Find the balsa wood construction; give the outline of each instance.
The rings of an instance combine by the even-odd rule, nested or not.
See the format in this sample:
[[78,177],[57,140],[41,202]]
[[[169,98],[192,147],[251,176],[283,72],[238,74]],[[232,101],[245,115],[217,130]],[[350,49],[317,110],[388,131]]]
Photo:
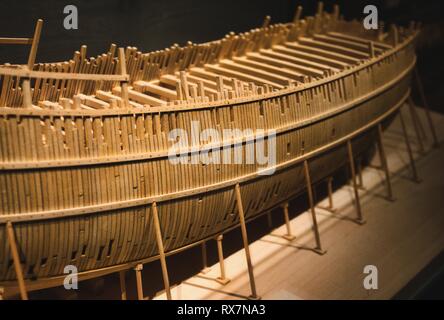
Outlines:
[[[222,234],[241,225],[251,283],[252,298],[260,298],[255,288],[253,267],[249,255],[246,223],[275,207],[282,205],[288,220],[287,203],[293,197],[308,190],[316,240],[315,252],[323,253],[317,225],[311,185],[327,178],[340,167],[350,162],[354,188],[357,188],[354,159],[376,142],[381,142],[382,129],[409,97],[411,77],[416,60],[414,43],[419,30],[413,22],[408,28],[365,30],[359,22],[342,20],[337,5],[330,14],[320,5],[315,16],[302,19],[300,6],[292,23],[271,24],[268,16],[262,27],[240,34],[231,33],[221,40],[202,44],[188,43],[183,47],[176,45],[161,51],[143,53],[132,47],[118,48],[113,43],[107,53],[88,59],[85,45],[69,61],[58,63],[34,63],[42,26],[39,20],[33,39],[0,38],[0,44],[31,45],[28,65],[3,64],[0,68],[0,288],[19,288],[23,298],[27,298],[26,291],[63,284],[65,265],[76,265],[81,280],[120,271],[122,298],[126,299],[124,270],[135,269],[137,274],[138,296],[143,298],[141,269],[144,263],[160,258],[167,297],[171,298],[166,256],[213,239],[218,239],[221,262],[221,280],[225,281],[222,247]],[[272,175],[260,175],[263,168],[260,164],[171,164],[167,155],[174,142],[167,139],[170,130],[180,128],[191,134],[191,121],[199,121],[201,129],[214,128],[221,132],[225,129],[276,131],[276,172]],[[213,141],[199,145],[201,151],[228,143],[230,155],[240,150],[245,154],[247,146],[256,143],[253,136],[244,135],[228,141]],[[364,217],[356,190],[357,220],[363,222]],[[195,151],[185,153],[189,160],[199,155]],[[389,181],[387,162],[382,162]],[[288,228],[288,240],[293,238]]]

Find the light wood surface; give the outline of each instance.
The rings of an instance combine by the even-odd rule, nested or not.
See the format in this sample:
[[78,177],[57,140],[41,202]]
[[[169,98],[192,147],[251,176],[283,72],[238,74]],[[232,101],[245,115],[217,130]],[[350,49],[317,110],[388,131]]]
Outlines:
[[[179,252],[242,225],[247,261],[249,257],[246,223],[308,189],[350,161],[354,173],[354,161],[376,142],[377,125],[388,125],[410,94],[410,80],[416,61],[414,44],[419,31],[416,27],[406,29],[393,27],[386,33],[364,30],[359,22],[342,20],[337,7],[329,14],[320,3],[315,16],[302,19],[300,9],[295,13],[295,22],[270,24],[270,16],[265,19],[262,27],[239,34],[230,33],[222,39],[198,45],[190,42],[184,48],[176,45],[161,51],[143,53],[133,47],[119,48],[112,43],[108,52],[96,57],[88,57],[86,44],[68,61],[57,63],[35,63],[43,21],[38,20],[32,41],[20,39],[2,40],[4,44],[31,45],[28,66],[7,64],[0,66],[1,89],[0,94],[0,240],[6,239],[5,224],[13,223],[17,245],[23,257],[12,265],[11,251],[5,240],[0,248],[0,286],[17,287],[17,270],[22,269],[26,290],[60,284],[64,265],[75,264],[81,280],[109,273],[143,267],[143,263],[160,258],[167,292],[169,283],[165,256]],[[272,143],[269,133],[276,132],[276,161],[267,168],[256,162],[252,164],[174,164],[167,158],[174,142],[168,137],[171,130],[181,128],[191,137],[191,121],[199,121],[202,129],[215,128],[220,134],[225,129],[264,130],[267,144]],[[199,142],[200,149],[207,150],[216,146],[230,144],[230,155],[239,150],[246,154],[248,145],[257,145],[254,135],[245,131],[233,140],[224,137],[210,144]],[[253,265],[249,263],[252,297],[258,297],[254,283]],[[143,298],[141,273],[137,270],[138,296]],[[199,155],[187,148],[185,157],[193,160]],[[320,235],[316,229],[317,247],[320,251]],[[277,171],[272,175],[261,175],[269,169]],[[316,227],[316,214],[313,207],[312,216]]]

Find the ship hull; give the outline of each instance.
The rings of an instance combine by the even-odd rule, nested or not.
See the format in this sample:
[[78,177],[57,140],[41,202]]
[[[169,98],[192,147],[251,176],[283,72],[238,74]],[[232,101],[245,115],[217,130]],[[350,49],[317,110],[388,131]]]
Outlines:
[[[288,66],[290,61],[304,61],[305,66],[293,65],[298,71],[262,64],[264,68],[297,78],[301,71],[317,74],[316,78],[303,76],[298,84],[275,74],[220,59],[225,66],[204,63],[205,70],[191,65],[194,55],[171,66],[147,59],[157,68],[163,66],[168,77],[142,82],[142,90],[152,90],[151,95],[136,91],[137,81],[132,81],[132,90],[124,80],[119,86],[108,85],[105,93],[100,77],[57,84],[53,92],[54,97],[64,91],[79,99],[62,99],[63,106],[48,100],[48,85],[42,90],[34,88],[34,97],[40,106],[26,108],[16,107],[23,101],[12,94],[0,95],[0,105],[10,103],[6,108],[0,107],[0,286],[17,286],[16,268],[6,225],[12,226],[28,291],[62,284],[66,265],[75,265],[82,280],[133,267],[160,258],[153,214],[154,203],[158,211],[162,242],[166,255],[171,255],[236,228],[240,222],[235,187],[239,187],[247,223],[307,190],[303,166],[306,162],[313,183],[322,181],[349,162],[347,143],[351,143],[356,158],[373,147],[377,137],[377,126],[392,120],[410,94],[410,77],[416,61],[414,49],[415,29],[393,46],[379,42],[377,50],[371,45],[368,54],[366,41],[345,40],[334,35],[323,36],[329,41],[346,43],[347,48],[305,39],[315,47],[282,41],[280,30],[271,28],[279,41],[286,45],[256,58],[277,63],[267,55],[283,56],[280,52],[291,52],[281,63]],[[264,145],[275,144],[275,161],[266,165],[257,163],[203,163],[199,157],[205,149],[217,154],[219,145],[227,145],[231,155],[238,151],[245,155],[249,146],[259,147],[256,139],[249,132],[264,131]],[[240,130],[240,137],[208,143],[199,143],[197,152],[189,142],[183,155],[188,163],[173,163],[169,156],[174,143],[168,133],[177,128],[192,136],[191,122],[198,122],[202,129],[214,129],[221,134],[226,129]],[[181,79],[187,80],[182,69],[186,69],[190,81],[198,74],[202,77],[192,91],[185,81],[170,79],[178,67]],[[293,56],[306,54],[307,47],[314,52],[315,67],[306,67],[307,61]],[[238,76],[230,81],[232,91],[218,74],[213,82],[204,77],[213,77],[213,71]],[[130,79],[146,71],[130,59],[127,64],[135,70]],[[278,26],[290,37],[295,26]],[[334,54],[318,48],[326,46],[337,50]],[[170,87],[173,80],[178,84],[177,95]],[[259,75],[268,79],[256,87]],[[16,70],[1,71],[9,78]],[[214,47],[221,50],[227,44],[221,42]],[[325,71],[319,61],[331,64]],[[258,63],[241,57],[243,63]],[[218,59],[206,53],[210,62]],[[227,67],[246,70],[244,74]],[[162,79],[170,85],[159,86]],[[251,42],[262,40],[253,35]],[[82,88],[86,94],[76,95]],[[51,75],[65,79],[69,76]]]

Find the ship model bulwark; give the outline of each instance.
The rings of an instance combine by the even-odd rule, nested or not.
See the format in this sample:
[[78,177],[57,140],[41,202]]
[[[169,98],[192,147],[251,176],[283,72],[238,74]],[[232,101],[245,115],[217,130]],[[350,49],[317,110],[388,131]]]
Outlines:
[[[409,96],[411,72],[416,60],[414,42],[418,32],[418,27],[365,30],[360,22],[342,20],[337,7],[329,14],[321,9],[312,17],[300,18],[300,9],[291,23],[270,25],[267,18],[262,27],[240,34],[231,33],[221,40],[202,44],[175,45],[162,51],[142,53],[135,48],[118,49],[114,44],[107,53],[94,58],[87,58],[85,46],[68,62],[43,64],[34,62],[41,25],[40,21],[34,38],[8,41],[31,45],[30,62],[26,65],[1,65],[0,125],[0,286],[15,286],[17,280],[14,254],[18,253],[23,278],[29,290],[63,283],[65,265],[77,266],[81,280],[125,269],[159,258],[159,240],[156,236],[156,217],[161,231],[162,250],[169,255],[215,237],[239,225],[238,202],[242,199],[243,213],[247,222],[307,190],[303,166],[308,163],[312,182],[320,181],[348,162],[347,149],[359,156],[374,144],[378,125],[387,123]],[[256,163],[202,163],[194,145],[191,140],[179,150],[188,162],[171,163],[169,153],[175,142],[168,138],[172,129],[180,129],[192,136],[192,122],[198,122],[201,130],[212,128],[220,133],[221,141],[201,141],[197,146],[199,151],[226,144],[231,155],[238,150],[245,154],[247,148],[255,144],[254,133],[263,130],[265,146],[270,143],[270,132],[275,132],[276,155],[274,164],[268,166]],[[242,132],[252,132],[223,141],[223,129],[238,129]],[[263,174],[265,170],[272,170],[273,174]]]

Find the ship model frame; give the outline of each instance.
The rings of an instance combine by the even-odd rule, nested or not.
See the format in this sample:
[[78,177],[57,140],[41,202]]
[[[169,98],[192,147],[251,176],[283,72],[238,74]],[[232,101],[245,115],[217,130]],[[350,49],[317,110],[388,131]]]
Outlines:
[[[410,98],[410,84],[416,61],[414,45],[420,27],[413,22],[408,28],[365,30],[359,21],[346,21],[340,16],[338,5],[328,14],[320,3],[315,16],[302,19],[299,6],[291,23],[271,25],[267,16],[262,27],[237,35],[231,32],[224,39],[203,44],[188,43],[185,47],[174,46],[162,51],[142,53],[131,47],[117,49],[113,44],[108,52],[96,58],[86,58],[86,45],[69,62],[36,64],[35,59],[43,22],[39,19],[33,38],[0,38],[0,44],[31,45],[28,65],[0,65],[1,88],[0,104],[0,285],[26,299],[29,291],[63,284],[65,265],[76,265],[80,281],[120,271],[122,298],[126,299],[125,270],[136,269],[138,298],[143,299],[141,270],[144,263],[160,259],[167,298],[172,298],[165,256],[217,239],[221,270],[219,282],[226,283],[222,247],[222,235],[233,228],[241,227],[251,288],[251,298],[258,298],[249,249],[246,223],[281,205],[287,225],[286,239],[293,240],[288,220],[288,201],[307,190],[316,244],[313,251],[323,254],[316,218],[313,184],[327,179],[331,198],[331,175],[345,165],[349,165],[354,193],[358,222],[363,224],[356,174],[355,158],[365,152],[376,142],[386,179],[388,198],[392,198],[390,176],[382,142],[383,128],[399,113],[414,176],[418,180],[410,144],[399,108],[408,101],[419,142],[423,129]],[[261,168],[252,164],[233,165],[223,164],[173,165],[168,160],[168,151],[172,143],[167,136],[170,129],[180,128],[190,132],[189,122],[198,119],[204,128],[231,128],[276,131],[277,161],[274,175],[261,175]],[[239,147],[244,154],[247,143],[254,143],[254,137],[244,136],[228,141],[220,141],[199,146],[199,150],[209,150],[228,143],[232,152]],[[433,125],[426,109],[432,134],[437,144]],[[186,152],[187,157],[195,157],[198,153]]]

